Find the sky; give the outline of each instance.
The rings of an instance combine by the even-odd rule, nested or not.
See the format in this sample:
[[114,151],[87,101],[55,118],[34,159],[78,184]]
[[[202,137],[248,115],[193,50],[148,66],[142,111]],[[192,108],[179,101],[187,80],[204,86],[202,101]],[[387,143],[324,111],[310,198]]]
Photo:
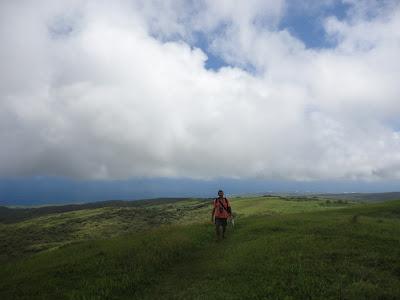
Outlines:
[[[72,189],[92,191],[103,185],[111,186],[107,197],[118,196],[121,188],[128,183],[135,187],[124,196],[160,196],[180,193],[167,186],[185,187],[185,195],[191,192],[192,182],[197,182],[196,194],[203,187],[223,185],[221,181],[241,182],[242,191],[279,189],[281,182],[288,189],[323,189],[328,181],[334,191],[394,190],[400,177],[400,1],[389,0],[259,1],[210,0],[188,1],[179,0],[55,1],[22,1],[0,1],[0,202],[26,199],[28,194],[35,199],[52,197],[79,198],[80,194],[65,196],[66,190]],[[142,182],[164,182],[156,192]],[[100,194],[87,192],[86,197],[95,198]],[[36,182],[43,182],[38,193]]]

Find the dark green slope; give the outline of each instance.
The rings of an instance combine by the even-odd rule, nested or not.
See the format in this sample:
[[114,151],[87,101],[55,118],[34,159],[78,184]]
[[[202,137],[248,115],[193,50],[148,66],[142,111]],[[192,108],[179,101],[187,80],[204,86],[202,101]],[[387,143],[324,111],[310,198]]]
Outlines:
[[227,239],[218,243],[213,240],[213,227],[209,224],[177,225],[162,226],[156,229],[109,239],[78,242],[2,265],[0,272],[0,299],[216,299],[400,299],[400,201],[365,205],[326,211],[276,215],[263,215],[238,218],[236,227],[230,233]]
[[[37,217],[58,213],[63,213],[83,210],[103,208],[114,208],[127,207],[140,208],[153,205],[171,203],[169,204],[190,200],[190,198],[153,198],[155,199],[131,200],[132,201],[124,200],[117,200],[103,201],[79,204],[55,205],[51,205],[35,207],[19,207],[15,208],[3,206],[0,206],[0,223],[13,223]],[[195,201],[195,198],[191,199]]]
[[400,199],[400,192],[387,192],[383,193],[351,193],[329,194],[318,194],[316,195],[317,197],[330,199],[339,200],[339,199],[360,202],[380,202],[398,200]]

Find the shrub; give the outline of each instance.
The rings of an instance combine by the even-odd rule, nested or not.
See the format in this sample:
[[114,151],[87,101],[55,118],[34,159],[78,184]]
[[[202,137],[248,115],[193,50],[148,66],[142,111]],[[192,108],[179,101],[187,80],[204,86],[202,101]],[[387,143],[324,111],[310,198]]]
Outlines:
[[351,223],[358,223],[359,215],[357,214],[355,215],[353,215],[351,219]]

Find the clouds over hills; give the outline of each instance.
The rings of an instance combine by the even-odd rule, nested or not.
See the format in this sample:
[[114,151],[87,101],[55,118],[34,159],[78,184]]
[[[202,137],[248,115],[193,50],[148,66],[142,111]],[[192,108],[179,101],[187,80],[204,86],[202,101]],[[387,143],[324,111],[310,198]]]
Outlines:
[[[321,12],[337,5],[337,1],[327,1],[316,7],[311,1],[302,3],[279,1],[247,1],[233,4],[229,1],[127,1],[101,2],[91,1],[9,1],[0,3],[0,66],[0,167],[0,177],[47,175],[94,179],[114,179],[140,176],[209,178],[221,176],[300,180],[319,179],[400,179],[400,124],[397,119],[400,113],[400,6],[398,1],[344,1],[348,8],[344,16],[326,15]],[[320,25],[330,46],[311,47],[280,25],[283,18],[288,18],[293,5],[304,10],[309,8],[321,13]],[[223,68],[206,68],[207,54],[219,57]],[[199,35],[206,41],[199,45]]]

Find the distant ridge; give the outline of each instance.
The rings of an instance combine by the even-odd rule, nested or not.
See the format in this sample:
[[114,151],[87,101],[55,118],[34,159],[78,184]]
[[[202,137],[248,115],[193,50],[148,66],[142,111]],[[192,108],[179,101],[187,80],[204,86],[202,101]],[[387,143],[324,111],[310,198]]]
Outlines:
[[355,201],[362,202],[380,202],[394,200],[400,200],[400,192],[387,192],[383,193],[345,193],[323,194],[315,194],[315,196],[324,197],[322,198],[342,199]]
[[266,192],[262,193],[257,193],[239,194],[235,196],[240,197],[252,196],[273,197],[287,197],[310,198],[321,198],[348,200],[359,202],[380,202],[394,200],[400,200],[400,192],[390,192],[368,193],[357,192],[331,193],[323,193],[301,192]]
[[[14,207],[0,206],[0,223],[10,223],[25,220],[34,217],[56,213],[60,213],[87,209],[91,209],[107,207],[130,207],[152,205],[159,203],[173,203],[190,199],[204,200],[209,198],[175,197],[163,197],[158,198],[135,200],[112,200],[75,204],[68,204],[56,205],[52,204],[48,205],[32,207]],[[322,193],[318,194],[310,193],[257,193],[253,195],[275,197],[295,196],[299,198],[318,198],[340,200],[338,199],[359,202],[381,202],[395,200],[400,200],[400,192],[385,192],[383,193]],[[235,197],[241,197],[244,195],[238,195]]]
[[152,205],[160,203],[173,203],[190,199],[199,199],[197,198],[185,198],[160,198],[136,200],[112,200],[77,204],[55,205],[51,205],[35,207],[12,207],[0,206],[0,223],[5,223],[16,222],[28,219],[34,217],[56,213],[60,213],[88,209],[93,209],[107,207],[130,207]]

